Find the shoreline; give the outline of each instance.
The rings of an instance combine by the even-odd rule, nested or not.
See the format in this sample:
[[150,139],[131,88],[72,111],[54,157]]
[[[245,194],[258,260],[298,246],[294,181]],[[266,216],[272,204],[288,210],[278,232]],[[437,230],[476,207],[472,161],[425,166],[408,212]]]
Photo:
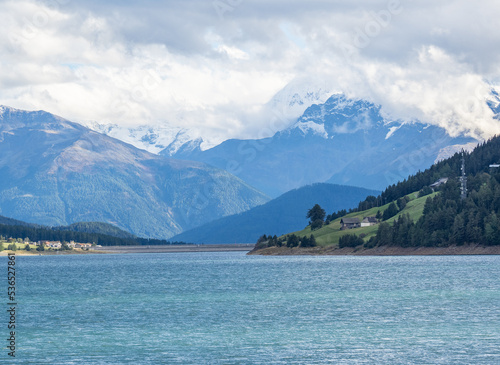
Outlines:
[[0,257],[13,253],[17,256],[46,256],[100,254],[162,253],[214,252],[247,252],[247,255],[276,256],[416,256],[461,255],[500,255],[500,245],[494,246],[485,246],[477,244],[457,246],[455,245],[447,247],[412,247],[382,246],[368,249],[357,247],[359,248],[314,247],[308,248],[294,247],[296,248],[280,247],[271,247],[253,251],[255,244],[216,244],[212,245],[179,245],[157,246],[106,246],[94,248],[87,251],[78,249],[70,251],[27,251],[23,250],[11,251],[5,250],[0,253]]
[[13,253],[17,256],[47,256],[70,255],[93,254],[119,254],[142,253],[165,253],[200,252],[249,252],[254,248],[255,244],[217,244],[211,245],[207,244],[205,245],[173,245],[125,246],[111,246],[95,247],[88,250],[75,249],[68,251],[43,251],[39,252],[34,250],[30,251],[20,250],[13,251],[5,250],[0,252],[0,256],[6,256],[10,253]]
[[17,256],[58,256],[73,255],[96,254],[103,254],[107,252],[93,252],[93,250],[87,251],[78,251],[74,250],[68,251],[41,251],[41,252],[34,250],[30,251],[20,250],[13,251],[5,249],[5,250],[0,252],[0,257],[9,255],[10,254],[14,254]]
[[161,245],[127,246],[106,246],[94,248],[90,250],[100,253],[124,253],[122,254],[131,253],[170,253],[193,252],[222,252],[251,251],[256,246],[253,244],[206,244],[192,245],[186,244],[188,245]]
[[500,255],[500,245],[494,246],[485,246],[476,244],[458,246],[454,245],[446,247],[412,247],[382,246],[368,249],[362,248],[350,248],[348,247],[340,249],[335,247],[292,248],[284,247],[271,247],[249,252],[248,255],[279,256],[309,255],[312,256],[429,256],[462,255]]

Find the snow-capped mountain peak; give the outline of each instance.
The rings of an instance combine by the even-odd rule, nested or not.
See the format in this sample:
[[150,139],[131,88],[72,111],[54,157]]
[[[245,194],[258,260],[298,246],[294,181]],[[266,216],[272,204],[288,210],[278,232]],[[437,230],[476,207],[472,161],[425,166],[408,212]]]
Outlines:
[[266,109],[273,111],[273,114],[277,114],[285,119],[293,121],[300,117],[305,111],[309,107],[314,104],[323,104],[332,94],[336,93],[332,87],[322,80],[311,78],[297,78],[292,81],[281,90],[266,104]]
[[[349,99],[344,94],[336,93],[328,98],[324,104],[314,104],[308,108],[300,118],[290,127],[284,132],[288,133],[315,134],[327,139],[339,134],[354,133],[359,130],[367,130],[378,125],[388,124],[380,114],[380,106],[369,102],[365,100]],[[387,133],[387,139],[391,134]]]
[[95,122],[89,122],[85,126],[95,131],[123,141],[133,145],[138,148],[142,149],[155,154],[160,154],[171,155],[175,153],[185,144],[195,140],[199,140],[199,145],[203,142],[198,138],[197,134],[188,129],[167,125],[161,125],[153,126],[143,125],[135,127],[125,127],[114,124],[102,124]]

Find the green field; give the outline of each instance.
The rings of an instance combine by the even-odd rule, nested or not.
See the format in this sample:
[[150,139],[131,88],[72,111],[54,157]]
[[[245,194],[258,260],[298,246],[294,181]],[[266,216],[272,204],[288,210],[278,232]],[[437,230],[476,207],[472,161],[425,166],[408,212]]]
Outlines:
[[[6,241],[2,240],[1,242],[0,240],[0,247],[2,250],[6,250],[9,245],[14,244],[16,245],[17,250],[24,250],[26,246],[26,243],[12,242],[10,243]],[[29,245],[32,250],[36,250],[37,245],[31,244]]]
[[[340,228],[341,227],[340,222],[342,218],[359,218],[361,222],[365,216],[375,216],[379,210],[382,214],[386,208],[387,209],[390,203],[383,206],[372,208],[368,210],[348,214],[344,217],[337,219],[317,230],[311,231],[310,225],[303,230],[292,233],[298,236],[309,236],[313,234],[318,245],[323,247],[327,246],[338,245],[339,237],[348,234],[357,234],[355,235],[365,234],[364,241],[368,241],[371,237],[376,235],[378,229],[378,225],[341,231]],[[391,223],[401,214],[409,214],[412,221],[417,221],[423,213],[425,202],[428,197],[433,197],[436,193],[419,198],[417,198],[418,193],[413,193],[408,195],[410,200],[404,209],[395,216],[387,220],[386,222]]]

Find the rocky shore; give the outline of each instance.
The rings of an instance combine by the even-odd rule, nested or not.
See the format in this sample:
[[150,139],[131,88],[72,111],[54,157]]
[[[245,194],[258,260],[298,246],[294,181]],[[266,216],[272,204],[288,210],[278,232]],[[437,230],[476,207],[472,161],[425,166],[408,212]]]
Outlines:
[[454,245],[446,247],[412,247],[382,246],[368,249],[366,248],[349,248],[321,247],[305,248],[271,247],[258,250],[254,250],[248,253],[250,255],[272,255],[276,256],[283,255],[343,255],[366,256],[400,256],[423,255],[500,255],[500,245],[496,246],[487,246],[476,244],[458,246]]

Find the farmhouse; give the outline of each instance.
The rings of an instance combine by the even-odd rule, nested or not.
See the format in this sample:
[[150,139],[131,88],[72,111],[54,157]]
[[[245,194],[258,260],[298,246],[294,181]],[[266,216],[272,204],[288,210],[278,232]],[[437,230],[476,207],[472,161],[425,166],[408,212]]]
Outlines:
[[35,244],[41,246],[42,245],[46,247],[47,248],[51,248],[60,249],[62,245],[60,241],[39,241]]
[[370,216],[372,217],[364,217],[363,221],[361,223],[361,227],[365,227],[372,226],[376,225],[378,222],[376,218],[377,217]]
[[359,218],[342,218],[340,222],[341,226],[341,230],[351,229],[360,227],[361,226]]
[[92,247],[92,244],[86,243],[75,243],[74,246],[74,248],[88,249]]

